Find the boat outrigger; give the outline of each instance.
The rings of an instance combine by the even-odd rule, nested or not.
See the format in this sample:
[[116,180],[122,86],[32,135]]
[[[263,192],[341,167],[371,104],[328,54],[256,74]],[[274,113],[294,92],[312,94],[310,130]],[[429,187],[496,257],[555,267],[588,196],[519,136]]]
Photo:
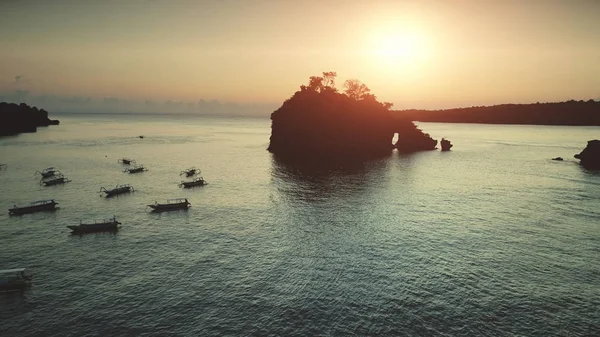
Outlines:
[[39,183],[42,184],[45,186],[50,186],[54,185],[63,184],[71,181],[62,174],[58,174],[58,175],[51,177],[46,180],[43,180]]
[[9,209],[9,215],[19,215],[38,212],[43,211],[48,211],[55,210],[58,203],[53,199],[45,200],[35,201],[31,203],[27,206],[19,207],[15,205],[13,208]]
[[57,168],[53,167],[49,167],[41,171],[36,171],[34,174],[34,175],[39,173],[40,175],[41,173],[42,178],[47,178],[60,174],[60,172]]
[[124,184],[122,185],[118,185],[113,189],[107,189],[103,187],[101,187],[99,193],[105,192],[104,193],[106,194],[106,198],[108,198],[121,194],[133,192],[136,190],[129,184]]
[[124,158],[122,158],[118,160],[118,162],[123,164],[125,165],[129,165],[136,162],[134,159]]
[[18,268],[14,269],[0,270],[0,291],[17,291],[22,289],[29,285],[32,279],[31,273],[25,268]]
[[207,184],[209,184],[202,178],[204,177],[199,177],[191,181],[181,181],[181,183],[177,186],[185,188],[189,188],[197,186],[203,186]]
[[188,169],[181,172],[180,175],[185,175],[186,177],[190,177],[200,173],[201,172],[200,169],[194,168],[196,167],[192,167]]
[[82,234],[96,232],[117,231],[119,227],[118,227],[121,223],[117,221],[114,215],[113,218],[107,219],[100,221],[96,221],[92,223],[82,223],[81,221],[79,225],[71,225],[65,226],[72,231],[73,234]]
[[138,165],[140,166],[136,166],[129,168],[125,169],[124,172],[133,173],[138,173],[142,172],[147,171],[147,167],[146,169],[143,165]]
[[173,211],[176,210],[188,209],[191,205],[187,199],[188,198],[176,198],[174,199],[167,199],[167,203],[161,204],[155,201],[155,204],[147,205],[149,207],[155,212]]

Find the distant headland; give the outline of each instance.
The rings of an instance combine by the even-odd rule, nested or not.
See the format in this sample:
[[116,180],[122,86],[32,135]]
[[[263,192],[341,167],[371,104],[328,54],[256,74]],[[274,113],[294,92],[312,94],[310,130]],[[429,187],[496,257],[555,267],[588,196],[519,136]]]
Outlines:
[[393,111],[394,115],[415,121],[426,122],[461,123],[506,124],[553,125],[582,126],[600,126],[600,102],[591,99],[587,101],[578,101],[572,100],[564,102],[523,104],[506,104],[491,106],[483,106],[437,110],[418,110],[414,109]]
[[50,120],[48,117],[48,113],[46,110],[35,107],[31,107],[24,103],[19,104],[0,102],[0,136],[4,136],[15,135],[20,133],[35,132],[37,131],[37,127],[42,126],[55,125],[59,124],[59,120]]
[[[409,118],[393,116],[390,110],[392,103],[379,102],[366,85],[357,80],[349,80],[344,83],[344,93],[339,92],[335,85],[336,72],[324,72],[322,76],[311,76],[308,85],[304,85],[278,109],[271,114],[272,129],[268,151],[279,157],[289,159],[324,161],[331,160],[365,160],[389,155],[394,147],[403,152],[411,152],[436,149],[437,142],[417,127]],[[392,140],[397,132],[398,140],[394,145]]]

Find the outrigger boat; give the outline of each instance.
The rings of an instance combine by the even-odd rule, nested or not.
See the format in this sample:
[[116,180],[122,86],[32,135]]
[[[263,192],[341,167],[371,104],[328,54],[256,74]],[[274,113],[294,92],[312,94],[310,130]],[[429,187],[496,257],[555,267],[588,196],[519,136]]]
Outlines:
[[176,198],[174,199],[167,199],[167,203],[160,204],[155,201],[155,204],[147,205],[149,207],[155,212],[173,211],[175,210],[188,209],[191,205],[187,199],[188,198]]
[[72,231],[72,234],[82,234],[96,232],[117,231],[119,227],[118,227],[121,223],[117,221],[114,215],[113,218],[100,221],[96,221],[93,223],[82,223],[81,221],[79,225],[71,225],[65,226]]
[[62,174],[58,174],[58,175],[51,177],[46,180],[42,180],[40,184],[42,184],[45,186],[50,186],[54,185],[63,184],[71,181]]
[[202,178],[204,177],[199,177],[191,181],[181,181],[181,183],[177,186],[185,188],[189,188],[197,186],[203,186],[207,184],[209,184]]
[[45,200],[35,201],[31,203],[27,206],[19,207],[15,205],[13,208],[9,209],[9,215],[19,215],[37,212],[55,210],[58,203],[53,199]]
[[135,191],[133,187],[129,184],[124,184],[122,185],[118,185],[113,189],[107,189],[103,187],[101,187],[99,193],[105,192],[104,193],[106,194],[106,198],[109,198],[116,195],[133,192]]
[[41,174],[42,178],[47,178],[60,174],[60,172],[57,168],[53,167],[49,167],[41,171],[36,171],[34,174],[34,175],[38,173]]
[[0,291],[17,291],[22,289],[29,285],[32,279],[31,273],[25,268],[18,268],[14,269],[0,270]]
[[180,175],[185,175],[186,177],[190,177],[196,175],[196,174],[200,174],[200,169],[198,169],[194,167],[193,167],[191,168],[190,168],[181,172]]
[[129,165],[136,162],[134,159],[124,158],[122,158],[118,160],[118,162],[126,165]]
[[147,171],[147,167],[146,169],[143,165],[138,165],[140,166],[133,166],[135,167],[125,169],[124,172],[133,173],[138,173],[142,172]]

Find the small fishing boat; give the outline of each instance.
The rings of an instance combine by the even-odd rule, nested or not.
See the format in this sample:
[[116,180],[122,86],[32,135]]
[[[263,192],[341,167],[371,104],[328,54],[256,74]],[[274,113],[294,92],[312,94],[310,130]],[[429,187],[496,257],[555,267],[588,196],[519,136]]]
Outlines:
[[191,168],[190,168],[181,172],[180,175],[185,175],[186,177],[190,177],[200,173],[200,169],[198,169],[194,167],[193,167]]
[[36,171],[34,174],[34,175],[39,173],[42,177],[42,179],[47,178],[60,174],[60,172],[57,168],[53,167],[49,167],[41,171]]
[[177,186],[185,188],[189,188],[197,186],[203,186],[207,184],[209,184],[202,178],[204,177],[199,177],[191,181],[181,181],[181,183]]
[[40,184],[42,184],[45,186],[52,186],[54,185],[63,184],[71,181],[62,174],[58,174],[47,179],[41,181]]
[[31,202],[30,205],[26,206],[19,207],[15,205],[13,208],[9,209],[9,215],[19,215],[37,212],[55,210],[58,203],[53,199],[48,200],[43,200]]
[[118,162],[126,165],[129,165],[136,162],[134,161],[136,160],[132,159],[126,158],[122,158],[118,160]]
[[133,187],[129,184],[125,184],[121,185],[116,185],[116,187],[112,189],[107,189],[103,187],[101,187],[99,193],[100,193],[104,192],[106,194],[106,198],[109,198],[116,195],[133,192],[135,191]]
[[0,270],[0,291],[16,291],[21,290],[30,284],[32,278],[32,274],[25,268],[17,268],[15,269]]
[[147,171],[147,167],[146,169],[143,165],[138,165],[140,166],[136,166],[129,168],[125,169],[124,172],[133,173],[138,173],[142,172]]
[[191,205],[187,199],[188,198],[176,198],[174,199],[167,199],[167,203],[161,204],[155,201],[155,204],[147,205],[149,207],[155,212],[173,211],[176,210],[188,209]]
[[115,216],[112,218],[99,221],[95,221],[92,223],[82,223],[81,221],[79,225],[71,225],[65,226],[72,231],[72,234],[81,234],[97,232],[117,231],[119,227],[118,227],[121,223],[117,221]]

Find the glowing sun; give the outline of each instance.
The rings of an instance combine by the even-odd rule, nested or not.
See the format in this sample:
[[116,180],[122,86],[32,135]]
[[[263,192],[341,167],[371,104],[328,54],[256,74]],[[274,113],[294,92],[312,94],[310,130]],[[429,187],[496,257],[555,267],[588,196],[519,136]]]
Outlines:
[[371,58],[374,63],[389,70],[400,68],[409,68],[418,66],[427,55],[427,49],[425,37],[414,32],[407,32],[389,31],[376,34],[372,37],[371,54]]

